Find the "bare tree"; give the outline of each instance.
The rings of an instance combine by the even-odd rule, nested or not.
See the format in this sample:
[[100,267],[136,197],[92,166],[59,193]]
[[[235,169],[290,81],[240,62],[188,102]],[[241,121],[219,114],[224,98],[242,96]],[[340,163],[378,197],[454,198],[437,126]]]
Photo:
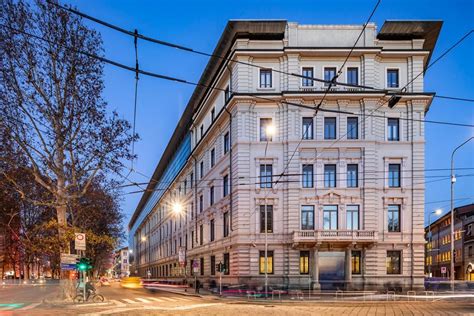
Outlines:
[[0,37],[0,107],[0,121],[28,160],[28,169],[35,181],[50,193],[51,199],[37,200],[28,195],[25,188],[6,175],[22,198],[36,205],[44,205],[54,208],[60,226],[66,226],[68,205],[85,194],[96,176],[100,173],[120,172],[123,160],[132,158],[129,152],[129,145],[136,136],[129,133],[130,125],[126,120],[120,119],[116,112],[107,113],[106,104],[101,95],[104,88],[102,63],[80,52],[102,55],[102,42],[99,33],[83,25],[81,19],[43,1],[36,1],[36,5],[32,6],[22,0],[17,1],[7,0],[2,2]]

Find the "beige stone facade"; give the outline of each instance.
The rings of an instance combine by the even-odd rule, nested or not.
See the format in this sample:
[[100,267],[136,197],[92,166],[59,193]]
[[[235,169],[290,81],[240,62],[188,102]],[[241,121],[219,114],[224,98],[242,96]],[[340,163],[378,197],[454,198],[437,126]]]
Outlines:
[[[417,36],[411,33],[412,22],[387,22],[378,34],[374,24],[369,24],[337,80],[378,89],[336,85],[325,95],[327,83],[307,80],[291,73],[324,79],[339,70],[363,26],[331,25],[301,25],[284,21],[231,21],[223,33],[215,52],[228,59],[212,59],[200,81],[217,88],[196,91],[188,105],[192,111],[184,132],[190,139],[190,154],[171,182],[164,185],[166,191],[152,206],[142,221],[138,219],[150,197],[143,197],[130,224],[132,247],[135,255],[134,268],[144,277],[149,270],[152,278],[175,280],[190,278],[192,273],[206,286],[217,283],[220,275],[211,265],[228,263],[222,278],[224,284],[242,284],[259,288],[264,284],[264,263],[265,239],[263,210],[267,208],[268,278],[271,287],[354,288],[423,288],[424,246],[424,152],[425,132],[423,120],[433,95],[424,91],[423,75],[417,76],[426,67],[439,31],[431,22],[419,22]],[[392,109],[388,107],[388,95],[380,89],[399,90],[407,85],[406,93]],[[270,141],[266,139],[264,125],[270,121],[276,130]],[[182,216],[172,213],[174,202],[185,206]],[[180,268],[179,248],[186,256],[186,268]],[[197,260],[197,272],[192,272],[190,260]],[[323,99],[321,109],[334,112],[312,110]],[[160,172],[154,172],[155,183],[160,183]],[[302,140],[304,126],[309,131]],[[298,107],[287,103],[301,104],[307,107]]]

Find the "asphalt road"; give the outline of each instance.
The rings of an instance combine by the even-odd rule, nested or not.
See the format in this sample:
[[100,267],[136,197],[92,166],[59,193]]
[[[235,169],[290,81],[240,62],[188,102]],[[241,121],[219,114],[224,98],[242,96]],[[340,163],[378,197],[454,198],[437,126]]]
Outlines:
[[221,299],[211,296],[199,297],[159,291],[153,293],[143,289],[121,289],[118,283],[112,286],[99,288],[98,292],[106,297],[106,302],[98,304],[89,303],[81,304],[58,304],[42,303],[43,299],[52,298],[57,295],[58,285],[32,286],[8,286],[0,287],[0,316],[7,315],[148,315],[230,315],[234,316],[255,315],[269,315],[273,316],[286,315],[335,315],[339,316],[349,315],[474,315],[474,301],[434,302],[364,302],[356,301],[310,302],[306,301],[278,302],[255,302],[238,299]]

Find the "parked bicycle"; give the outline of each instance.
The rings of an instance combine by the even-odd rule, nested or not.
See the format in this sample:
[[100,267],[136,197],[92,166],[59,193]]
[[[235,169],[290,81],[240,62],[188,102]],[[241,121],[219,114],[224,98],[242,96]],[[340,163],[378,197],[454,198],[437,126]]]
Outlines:
[[95,288],[91,282],[87,282],[86,285],[86,296],[85,300],[84,297],[83,292],[79,291],[77,295],[74,298],[74,302],[77,303],[82,303],[85,301],[91,301],[95,303],[103,302],[105,299],[103,295],[97,293]]

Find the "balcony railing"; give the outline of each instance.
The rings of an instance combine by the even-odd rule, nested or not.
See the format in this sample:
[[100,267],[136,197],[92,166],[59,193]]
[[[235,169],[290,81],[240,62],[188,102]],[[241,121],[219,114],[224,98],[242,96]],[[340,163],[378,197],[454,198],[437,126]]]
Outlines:
[[377,238],[377,232],[368,230],[301,230],[293,232],[293,242],[299,243],[302,242],[333,241],[345,241],[349,242],[354,241],[375,241]]

